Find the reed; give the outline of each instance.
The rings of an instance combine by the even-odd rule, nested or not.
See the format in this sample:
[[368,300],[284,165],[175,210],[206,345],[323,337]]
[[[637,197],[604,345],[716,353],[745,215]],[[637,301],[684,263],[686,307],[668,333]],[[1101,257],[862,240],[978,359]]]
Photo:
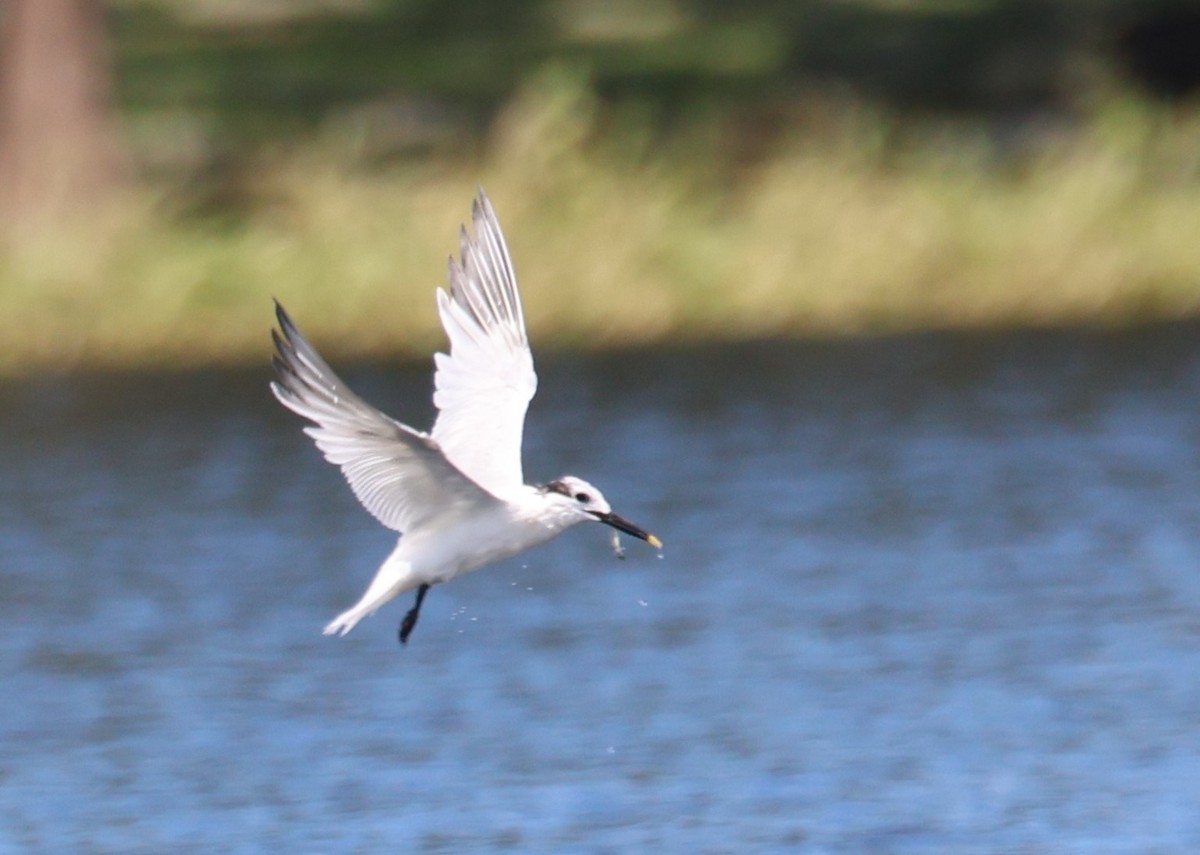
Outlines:
[[477,155],[446,161],[427,159],[372,169],[326,138],[261,156],[241,188],[241,205],[198,212],[188,189],[149,182],[100,219],[0,255],[0,371],[233,363],[268,359],[272,296],[280,299],[306,331],[338,359],[427,351],[441,342],[432,298],[477,184],[487,187],[510,239],[532,333],[539,346],[606,347],[645,342],[1023,325],[1112,325],[1195,315],[1200,305],[1200,115],[1154,109],[1132,98],[1114,98],[1083,125],[1057,131],[1014,153],[970,129],[914,128],[859,107],[838,108],[815,129],[803,120],[750,163],[731,165],[714,128],[696,124],[665,139],[634,118],[601,122],[585,85],[566,73],[536,79],[506,108]]

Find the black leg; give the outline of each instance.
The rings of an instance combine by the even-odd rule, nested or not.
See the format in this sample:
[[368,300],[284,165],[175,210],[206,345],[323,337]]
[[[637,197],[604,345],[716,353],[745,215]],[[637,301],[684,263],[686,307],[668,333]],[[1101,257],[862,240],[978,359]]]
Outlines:
[[399,640],[401,644],[406,644],[409,636],[416,625],[422,603],[430,587],[428,584],[423,584],[418,588],[414,606],[407,612],[401,623],[399,630]]

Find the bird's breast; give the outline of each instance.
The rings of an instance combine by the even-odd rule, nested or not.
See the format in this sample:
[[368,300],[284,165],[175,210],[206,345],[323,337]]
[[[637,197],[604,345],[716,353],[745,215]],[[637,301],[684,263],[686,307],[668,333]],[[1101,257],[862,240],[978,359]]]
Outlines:
[[558,534],[561,529],[515,515],[501,507],[487,512],[444,522],[407,539],[413,565],[432,583],[444,582],[493,562],[509,557],[548,540]]

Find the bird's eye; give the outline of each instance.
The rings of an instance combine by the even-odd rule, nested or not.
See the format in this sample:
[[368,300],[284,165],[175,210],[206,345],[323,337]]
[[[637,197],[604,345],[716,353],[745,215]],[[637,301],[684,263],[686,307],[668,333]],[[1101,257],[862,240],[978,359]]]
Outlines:
[[575,494],[575,500],[583,504],[587,504],[590,503],[591,499],[590,495],[585,492],[580,492]]

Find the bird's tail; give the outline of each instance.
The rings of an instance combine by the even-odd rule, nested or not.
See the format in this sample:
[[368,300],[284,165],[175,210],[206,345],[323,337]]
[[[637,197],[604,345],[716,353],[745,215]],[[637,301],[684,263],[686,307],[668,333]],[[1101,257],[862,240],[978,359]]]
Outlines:
[[421,581],[413,577],[411,564],[408,560],[399,559],[394,552],[380,567],[365,593],[356,604],[333,619],[323,630],[323,634],[345,636],[360,621],[400,594],[419,585]]
[[378,606],[364,607],[361,603],[340,614],[323,628],[323,635],[335,635],[343,636],[350,632],[360,620],[374,612]]

